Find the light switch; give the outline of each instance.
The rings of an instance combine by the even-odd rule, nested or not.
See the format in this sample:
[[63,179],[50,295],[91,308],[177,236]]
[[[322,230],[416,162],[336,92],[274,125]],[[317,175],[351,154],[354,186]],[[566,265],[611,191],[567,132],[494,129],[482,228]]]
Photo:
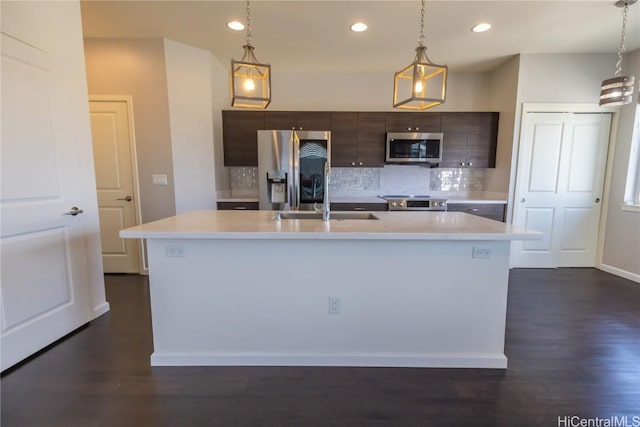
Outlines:
[[167,176],[168,175],[162,174],[153,174],[152,177],[152,181],[153,185],[168,185]]

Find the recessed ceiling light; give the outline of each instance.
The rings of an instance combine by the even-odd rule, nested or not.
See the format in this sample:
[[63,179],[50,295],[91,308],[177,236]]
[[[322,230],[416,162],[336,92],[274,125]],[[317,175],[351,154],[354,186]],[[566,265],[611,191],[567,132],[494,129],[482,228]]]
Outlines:
[[475,25],[471,30],[476,33],[479,33],[487,31],[492,27],[492,25],[488,23],[480,23],[476,25]]
[[245,28],[244,24],[238,21],[231,21],[227,23],[227,25],[228,27],[233,30],[240,31],[244,29]]
[[350,27],[351,30],[355,32],[361,32],[365,31],[368,27],[365,23],[361,22],[359,22],[352,24]]

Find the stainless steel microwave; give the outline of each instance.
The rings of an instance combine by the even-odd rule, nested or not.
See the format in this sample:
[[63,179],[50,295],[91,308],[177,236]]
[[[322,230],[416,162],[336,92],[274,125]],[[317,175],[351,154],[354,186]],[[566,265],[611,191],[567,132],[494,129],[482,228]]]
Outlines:
[[405,164],[437,164],[441,162],[442,156],[443,134],[439,133],[399,132],[389,132],[386,137],[386,163]]

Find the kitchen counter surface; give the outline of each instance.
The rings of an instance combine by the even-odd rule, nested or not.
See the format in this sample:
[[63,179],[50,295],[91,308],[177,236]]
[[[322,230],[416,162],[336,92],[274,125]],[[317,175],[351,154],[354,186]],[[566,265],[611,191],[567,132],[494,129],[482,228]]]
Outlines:
[[374,212],[378,220],[331,220],[327,223],[317,219],[286,219],[274,221],[274,211],[196,211],[168,218],[119,231],[122,238],[201,239],[260,239],[283,240],[537,240],[542,238],[542,233],[459,212]]

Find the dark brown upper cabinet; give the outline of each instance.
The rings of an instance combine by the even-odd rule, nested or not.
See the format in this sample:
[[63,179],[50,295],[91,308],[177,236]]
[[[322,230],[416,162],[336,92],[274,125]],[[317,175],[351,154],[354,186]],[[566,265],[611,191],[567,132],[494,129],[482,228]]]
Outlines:
[[222,111],[223,125],[223,139],[224,161],[224,166],[257,166],[258,162],[257,143],[257,131],[265,129],[265,113],[262,111],[233,111]]
[[223,128],[224,166],[257,166],[257,130],[270,129],[332,130],[332,165],[339,167],[384,167],[385,132],[415,131],[420,132],[440,132],[444,134],[443,160],[439,167],[467,167],[488,168],[495,167],[495,157],[497,142],[498,113],[470,113],[464,112],[436,113],[374,112],[299,112],[276,111],[241,111],[231,110],[222,112]]
[[329,112],[308,112],[278,111],[269,111],[265,113],[265,128],[271,130],[294,130],[325,131],[330,129],[331,121]]
[[495,168],[498,123],[499,113],[493,112],[443,112],[441,120],[441,127],[443,135],[443,159],[439,166],[443,168],[456,167],[487,168]]
[[385,113],[365,112],[331,112],[332,166],[341,167],[382,167],[384,163],[385,117]]
[[423,132],[427,133],[432,132],[440,132],[441,126],[441,113],[433,112],[417,112],[413,113],[407,112],[390,112],[385,114],[386,124],[386,132]]

